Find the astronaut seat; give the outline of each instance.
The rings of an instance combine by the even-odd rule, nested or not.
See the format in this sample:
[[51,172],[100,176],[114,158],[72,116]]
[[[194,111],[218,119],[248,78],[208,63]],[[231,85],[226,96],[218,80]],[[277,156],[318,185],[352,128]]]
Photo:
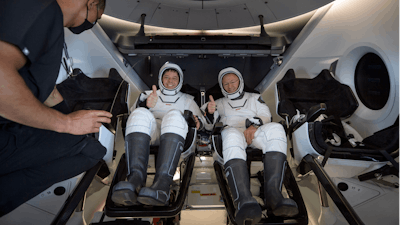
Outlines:
[[[267,214],[263,213],[263,218],[256,224],[301,224],[305,225],[308,224],[308,219],[307,212],[301,193],[291,170],[287,164],[286,164],[283,184],[289,197],[295,201],[298,207],[299,213],[293,217],[277,217],[267,211]],[[214,163],[214,168],[222,196],[228,214],[229,220],[236,225],[235,216],[235,211],[234,200],[231,193],[224,170],[222,151],[222,142],[221,135],[215,132],[212,136],[213,147],[214,147],[217,160]],[[251,162],[262,162],[263,154],[261,150],[248,147],[246,150],[247,158],[248,171],[250,179],[255,178],[260,182],[260,196],[258,196],[263,202],[264,198],[264,194],[263,171],[258,171],[256,175],[250,173]],[[260,203],[261,207],[264,213],[265,207],[264,203]],[[221,127],[222,123],[216,125],[216,127]]]
[[[259,166],[264,160],[264,155],[261,149],[246,147],[246,160],[247,168],[244,173],[247,173],[250,180],[250,186],[251,194],[257,201],[263,213],[260,221],[254,224],[308,224],[308,219],[307,212],[299,189],[290,168],[285,163],[283,185],[286,191],[283,191],[283,195],[295,201],[298,208],[298,213],[293,216],[276,216],[270,211],[266,209],[264,189],[265,185],[264,179],[264,166]],[[228,167],[229,161],[224,165],[223,152],[223,144],[221,132],[225,125],[221,122],[217,122],[214,126],[211,135],[211,141],[214,152],[214,169],[223,200],[228,214],[228,218],[231,223],[236,224],[243,221],[242,217],[238,219],[235,217],[238,216],[240,204],[236,203],[241,192],[237,187],[237,191],[239,194],[234,195],[229,184],[229,179],[226,170],[233,165],[231,163]],[[216,101],[218,97],[223,97],[220,87],[216,85],[208,90],[206,96],[212,95]],[[254,90],[244,86],[244,91],[254,93]],[[254,222],[247,221],[246,219],[245,224],[253,224]],[[231,169],[231,175],[233,173]],[[237,176],[238,174],[232,175]]]
[[[304,167],[299,166],[306,155],[311,155],[316,158],[324,156],[325,170],[330,177],[347,177],[349,178],[361,173],[366,173],[380,168],[387,164],[390,160],[398,170],[398,163],[393,163],[398,154],[398,131],[398,119],[392,126],[380,131],[369,137],[362,139],[356,130],[342,120],[351,116],[358,107],[358,103],[351,89],[346,85],[342,84],[333,78],[329,70],[322,70],[319,75],[312,79],[306,79],[296,78],[293,70],[289,69],[285,75],[277,84],[277,114],[287,121],[288,133],[293,143],[293,152],[291,152],[298,169],[301,173],[305,173]],[[352,165],[352,169],[347,168]]]
[[[400,170],[399,163],[394,160],[400,155],[399,146],[399,116],[393,125],[377,132],[370,136],[362,139],[358,132],[343,120],[351,116],[358,107],[358,103],[350,87],[339,82],[332,76],[329,70],[323,70],[313,79],[296,78],[293,69],[289,69],[283,78],[276,84],[277,95],[277,114],[282,117],[285,121],[289,137],[292,143],[291,155],[294,166],[299,173],[303,175],[312,171],[319,181],[320,191],[324,189],[329,195],[349,224],[363,224],[358,214],[367,219],[372,212],[364,209],[369,206],[374,209],[374,215],[379,215],[383,218],[398,218],[392,208],[382,207],[377,209],[372,206],[388,200],[380,200],[385,195],[373,196],[366,194],[375,188],[383,188],[392,195],[389,199],[399,195],[394,190],[399,187],[397,182]],[[362,201],[351,192],[350,185],[363,187],[357,196],[364,196]],[[361,204],[364,208],[356,212]],[[321,217],[324,213],[321,207]]]
[[[111,199],[113,187],[120,181],[124,181],[127,176],[128,166],[126,160],[126,153],[122,155],[111,184],[109,193],[106,200],[105,213],[108,217],[118,217],[141,218],[147,217],[168,218],[178,215],[182,208],[186,197],[195,161],[195,155],[197,131],[190,111],[185,110],[184,117],[188,124],[189,128],[183,149],[180,162],[179,163],[180,175],[179,179],[173,181],[171,192],[171,197],[167,206],[156,206],[140,205],[125,206],[117,204]],[[150,154],[154,156],[155,161],[158,154],[159,146],[150,146]],[[122,120],[122,125],[124,136],[125,137],[126,115],[124,120]],[[148,171],[146,175],[153,175],[156,173]]]

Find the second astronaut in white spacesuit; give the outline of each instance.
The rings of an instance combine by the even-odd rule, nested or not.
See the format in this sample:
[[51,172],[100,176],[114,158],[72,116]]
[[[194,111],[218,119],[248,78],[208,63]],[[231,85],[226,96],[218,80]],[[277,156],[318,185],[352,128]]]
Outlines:
[[[180,92],[183,84],[183,73],[181,69],[178,65],[167,62],[160,68],[158,80],[159,80],[159,91],[154,84],[152,90],[142,93],[133,107],[135,108],[128,118],[126,129],[125,142],[125,146],[128,169],[128,174],[127,181],[120,181],[114,187],[111,199],[118,204],[128,206],[141,204],[163,206],[168,204],[170,196],[170,186],[173,180],[173,176],[180,158],[188,131],[188,124],[183,116],[184,110],[190,110],[193,114],[197,129],[201,128],[204,119],[198,106],[195,102],[193,96]],[[150,151],[150,145],[159,146],[156,167],[156,172],[153,184],[149,187],[145,187],[147,172],[147,168]]]
[[246,160],[246,147],[249,146],[255,148],[261,149],[263,153],[265,191],[266,203],[267,209],[272,211],[275,216],[295,216],[298,212],[297,204],[294,200],[283,197],[281,191],[282,182],[284,174],[286,160],[287,142],[285,132],[281,124],[271,122],[271,114],[268,107],[259,94],[244,92],[244,81],[240,72],[234,68],[229,67],[220,71],[218,79],[222,93],[226,96],[215,101],[211,95],[209,102],[202,106],[209,123],[208,126],[217,122],[222,122],[225,126],[221,133],[222,137],[223,155],[225,171],[228,182],[237,210],[235,220],[238,224],[245,224],[247,220],[253,224],[259,221],[261,217],[261,208],[250,192],[250,186]]

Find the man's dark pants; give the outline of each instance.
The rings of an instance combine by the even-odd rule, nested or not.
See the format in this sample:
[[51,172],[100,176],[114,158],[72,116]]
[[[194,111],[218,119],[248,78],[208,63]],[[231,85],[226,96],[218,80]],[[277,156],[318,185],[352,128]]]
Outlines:
[[106,149],[94,138],[90,136],[84,135],[79,136],[38,129],[14,123],[9,123],[5,124],[0,124],[0,217],[8,213],[17,207],[40,193],[54,184],[75,176],[89,169],[99,162],[106,153]]

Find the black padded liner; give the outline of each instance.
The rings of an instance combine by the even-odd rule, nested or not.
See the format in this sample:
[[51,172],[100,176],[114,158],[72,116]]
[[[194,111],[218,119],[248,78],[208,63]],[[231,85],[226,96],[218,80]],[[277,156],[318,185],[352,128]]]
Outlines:
[[324,155],[330,145],[332,149],[332,153],[329,157],[333,158],[352,159],[356,159],[358,160],[363,159],[368,160],[371,158],[381,161],[387,161],[382,154],[376,151],[372,151],[368,149],[354,148],[347,146],[341,146],[337,147],[332,145],[325,142],[325,139],[323,134],[326,129],[321,122],[314,122],[310,128],[312,133],[310,139],[313,147],[319,154]]
[[385,149],[388,153],[392,154],[394,152],[398,149],[399,149],[399,116],[393,125],[389,127],[374,133],[374,134],[370,136],[365,138],[362,142],[366,145],[367,148],[374,148]]
[[326,132],[329,125],[318,121],[313,123],[310,127],[310,132],[312,132],[310,135],[311,142],[314,148],[319,154],[324,155],[329,145],[332,147],[332,153],[329,157],[336,158],[352,159],[365,160],[369,160],[372,158],[381,161],[388,161],[378,150],[385,150],[394,158],[398,157],[399,152],[397,151],[399,147],[399,125],[397,120],[393,125],[387,128],[377,132],[370,136],[366,138],[362,141],[365,146],[358,146],[354,148],[348,145],[347,141],[343,145],[338,147],[330,145],[325,142],[324,132]]
[[336,115],[342,118],[345,118],[353,114],[353,112],[357,109],[358,104],[351,89],[346,85],[342,84],[333,78],[328,70],[325,69],[321,71],[319,75],[312,79],[295,78],[294,69],[289,69],[283,78],[277,83],[278,95],[279,98],[278,113],[282,118],[288,115],[290,120],[296,113],[297,108],[302,114],[306,114],[310,107],[320,104],[321,103],[325,103],[327,107],[326,115]]
[[127,82],[124,81],[116,70],[117,69],[111,68],[108,77],[102,78],[91,78],[87,76],[81,71],[79,69],[75,69],[76,75],[75,77],[70,77],[61,83],[57,85],[57,89],[63,97],[69,108],[73,111],[84,109],[88,109],[105,110],[109,111],[118,89],[121,85],[116,101],[114,105],[113,112],[124,113],[128,111],[125,102],[125,96],[128,86]]
[[199,107],[201,107],[201,94],[200,90],[197,89],[188,84],[183,84],[183,85],[180,91],[183,93],[189,94],[190,95],[194,97],[194,100]]
[[117,115],[123,114],[128,112],[126,101],[126,96],[128,88],[128,83],[122,79],[122,78],[115,68],[111,68],[108,77],[96,78],[91,78],[86,75],[79,69],[74,69],[74,76],[67,79],[57,85],[57,89],[63,97],[66,104],[71,111],[84,110],[86,109],[110,111],[115,97],[115,102],[112,111],[113,116],[111,119],[111,125],[115,128],[117,121]]

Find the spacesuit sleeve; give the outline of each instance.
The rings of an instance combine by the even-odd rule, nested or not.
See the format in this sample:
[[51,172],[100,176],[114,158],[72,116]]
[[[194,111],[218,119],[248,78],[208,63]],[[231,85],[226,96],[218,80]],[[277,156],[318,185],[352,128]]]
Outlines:
[[148,108],[146,104],[146,100],[149,96],[149,93],[151,93],[151,90],[150,92],[148,91],[144,91],[146,92],[142,92],[137,99],[132,110],[131,108],[131,112],[132,111],[137,108],[142,107],[147,108],[148,110]]
[[204,119],[205,121],[205,129],[208,130],[212,130],[219,117],[219,115],[218,110],[213,113],[215,114],[209,114],[207,110],[208,102],[201,107],[201,111]]
[[255,105],[257,114],[256,117],[261,120],[263,124],[265,124],[271,122],[271,114],[269,108],[264,101],[261,96],[262,95],[257,95],[253,96],[253,97],[255,101]]
[[203,129],[206,126],[204,126],[206,122],[204,121],[206,121],[204,117],[201,112],[200,108],[199,107],[193,99],[190,99],[189,109],[188,107],[188,109],[192,111],[193,115],[197,116],[200,122],[200,126],[199,130]]
[[211,126],[214,122],[214,114],[212,114],[208,113],[208,108],[207,110],[208,102],[204,104],[201,108],[202,115],[203,115],[205,120],[207,124],[211,124]]

